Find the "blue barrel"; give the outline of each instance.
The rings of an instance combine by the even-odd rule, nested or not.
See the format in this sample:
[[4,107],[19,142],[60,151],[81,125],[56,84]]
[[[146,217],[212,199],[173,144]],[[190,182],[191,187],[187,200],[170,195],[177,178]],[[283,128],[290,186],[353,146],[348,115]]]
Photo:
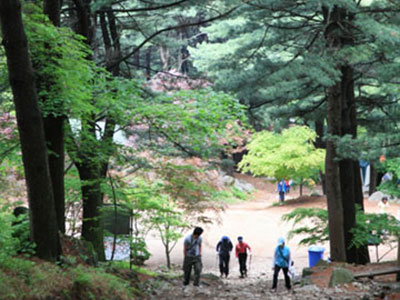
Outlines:
[[308,250],[309,258],[309,267],[313,267],[319,260],[323,259],[323,254],[325,249],[322,247],[315,246],[311,246]]

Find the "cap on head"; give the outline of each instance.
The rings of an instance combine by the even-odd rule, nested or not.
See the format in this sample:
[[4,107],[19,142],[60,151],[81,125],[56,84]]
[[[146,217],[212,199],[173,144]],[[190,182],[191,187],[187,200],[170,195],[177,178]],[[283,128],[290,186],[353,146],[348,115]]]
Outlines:
[[193,230],[193,235],[198,235],[199,236],[203,233],[203,229],[200,227],[195,227],[194,232]]
[[224,236],[223,235],[222,240],[225,241],[229,240],[228,236]]
[[243,237],[241,236],[240,236],[237,238],[239,242],[242,241],[243,241]]
[[278,245],[283,245],[285,243],[285,239],[283,237],[279,237],[281,238],[278,238]]

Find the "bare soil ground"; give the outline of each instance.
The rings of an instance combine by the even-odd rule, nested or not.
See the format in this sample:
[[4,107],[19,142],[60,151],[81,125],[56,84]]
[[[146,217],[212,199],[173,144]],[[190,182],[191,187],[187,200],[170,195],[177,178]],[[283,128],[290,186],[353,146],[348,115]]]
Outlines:
[[[203,226],[205,230],[203,237],[203,258],[204,272],[218,273],[215,247],[220,238],[224,235],[229,236],[235,244],[237,238],[240,234],[252,249],[253,254],[251,259],[249,276],[263,276],[272,277],[272,255],[279,237],[286,237],[292,225],[281,220],[282,215],[287,213],[298,207],[326,207],[326,198],[321,196],[307,196],[312,192],[306,188],[302,191],[305,196],[299,197],[299,189],[292,189],[287,196],[285,206],[273,206],[278,200],[278,196],[275,190],[275,185],[266,180],[237,173],[237,177],[253,184],[257,188],[249,201],[229,205],[224,212],[218,216],[219,221],[213,224]],[[298,245],[300,238],[296,237],[286,242],[290,248],[298,275],[303,268],[308,266],[308,247]],[[147,267],[156,268],[166,264],[164,249],[160,241],[155,237],[149,237],[148,243],[152,256],[147,263]],[[172,263],[178,266],[182,264],[183,239],[178,242],[171,255]],[[379,246],[379,255],[389,252],[383,260],[394,260],[397,254],[395,249],[391,250],[387,247]],[[366,212],[378,212],[378,203],[364,199]],[[239,277],[238,265],[232,256],[231,261],[231,276]],[[387,212],[396,216],[400,205],[391,203]],[[372,261],[376,261],[375,247],[370,247],[370,254]],[[320,245],[325,247],[324,259],[329,258],[329,245]],[[315,191],[322,195],[321,190],[318,186]]]

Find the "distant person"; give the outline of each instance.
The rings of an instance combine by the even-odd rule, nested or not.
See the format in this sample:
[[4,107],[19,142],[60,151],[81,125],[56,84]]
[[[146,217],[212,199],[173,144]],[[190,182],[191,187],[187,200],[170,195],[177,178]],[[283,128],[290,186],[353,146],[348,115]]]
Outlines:
[[194,279],[193,286],[199,286],[200,280],[200,276],[202,269],[201,253],[202,251],[202,241],[201,234],[203,233],[203,229],[200,227],[196,227],[193,232],[193,233],[187,236],[184,241],[184,259],[183,264],[184,278],[183,285],[186,286],[190,283],[191,271],[194,267]]
[[275,292],[277,288],[278,276],[279,273],[282,268],[284,274],[285,280],[285,285],[288,290],[292,289],[291,288],[291,283],[290,278],[288,274],[289,268],[291,266],[291,262],[290,249],[286,246],[285,245],[285,241],[282,237],[278,239],[278,244],[276,248],[275,249],[273,260],[273,268],[274,272],[273,277],[273,285],[271,291]]
[[237,258],[238,258],[240,270],[240,278],[248,277],[247,276],[247,267],[246,262],[247,264],[247,258],[248,254],[247,253],[247,248],[249,252],[249,255],[251,255],[251,249],[249,245],[247,243],[243,242],[243,237],[239,235],[238,239],[238,243],[235,248],[236,259]]
[[228,236],[223,236],[216,246],[216,250],[218,254],[219,258],[219,263],[220,275],[222,278],[224,274],[226,279],[227,278],[229,274],[229,269],[230,253],[233,249],[233,245],[231,241]]
[[282,180],[279,181],[277,186],[277,190],[279,194],[279,202],[282,203],[283,203],[285,199],[285,195],[287,186],[286,185],[286,181],[282,179]]
[[387,214],[387,209],[389,206],[388,199],[385,195],[378,204],[379,209],[379,213],[382,214]]
[[289,180],[285,180],[286,188],[286,194],[289,194],[290,190],[290,181]]

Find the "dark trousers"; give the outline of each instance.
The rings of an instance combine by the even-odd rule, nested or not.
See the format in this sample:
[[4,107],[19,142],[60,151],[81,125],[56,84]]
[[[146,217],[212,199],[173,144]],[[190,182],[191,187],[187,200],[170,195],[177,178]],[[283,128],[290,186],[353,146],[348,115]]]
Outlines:
[[229,272],[229,265],[230,257],[229,253],[227,254],[219,254],[219,267],[221,275],[224,274],[227,276],[228,276]]
[[287,289],[290,289],[291,287],[290,276],[289,278],[288,271],[288,267],[284,268],[280,267],[276,265],[275,264],[274,271],[273,280],[273,284],[272,288],[275,289],[276,289],[278,280],[278,275],[280,270],[282,269],[284,274],[285,280],[285,285]]
[[193,285],[198,286],[200,281],[200,276],[202,269],[202,265],[201,256],[194,256],[196,257],[190,256],[185,256],[183,264],[184,278],[183,285],[188,285],[190,281],[191,273],[192,268],[194,268],[194,280]]
[[284,202],[285,198],[285,192],[279,192],[279,200],[280,202]]
[[240,273],[243,277],[243,275],[247,275],[247,270],[246,263],[247,257],[247,253],[239,253],[238,256],[240,269]]

